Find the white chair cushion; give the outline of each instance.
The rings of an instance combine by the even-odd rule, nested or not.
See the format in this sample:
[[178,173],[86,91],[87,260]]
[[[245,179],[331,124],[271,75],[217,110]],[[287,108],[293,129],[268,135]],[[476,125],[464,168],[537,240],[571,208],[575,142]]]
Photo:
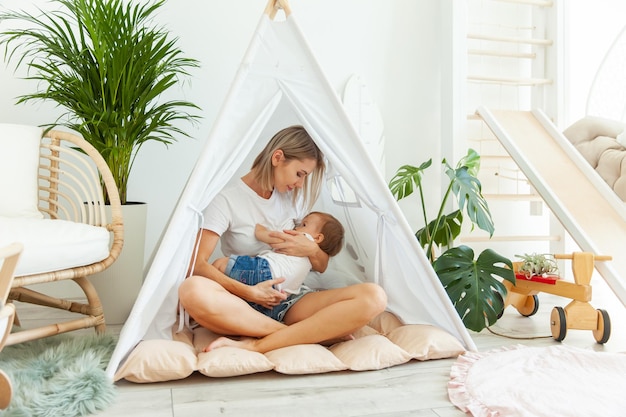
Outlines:
[[38,200],[38,184],[39,146],[43,131],[38,127],[24,125],[0,124],[0,216],[39,218],[43,217],[37,208]]
[[53,271],[90,264],[105,259],[109,254],[110,233],[105,228],[62,220],[0,217],[0,247],[15,242],[23,242],[24,248],[14,274],[18,276]]

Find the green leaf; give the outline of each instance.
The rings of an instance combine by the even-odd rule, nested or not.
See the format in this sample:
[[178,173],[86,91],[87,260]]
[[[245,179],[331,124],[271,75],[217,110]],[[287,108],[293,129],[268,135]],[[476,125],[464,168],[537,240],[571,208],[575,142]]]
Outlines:
[[488,205],[481,192],[481,184],[479,180],[470,174],[467,167],[463,166],[456,169],[447,169],[446,172],[452,183],[452,191],[457,198],[460,211],[465,210],[470,220],[481,229],[488,232],[491,237],[495,229]]
[[437,230],[433,230],[437,222],[437,218],[428,224],[428,228],[425,227],[419,230],[415,234],[422,247],[426,247],[428,245],[431,235],[436,245],[442,247],[450,247],[454,243],[454,239],[460,235],[463,218],[462,212],[459,210],[455,210],[455,211],[447,215],[441,217]]
[[470,148],[465,156],[457,163],[457,168],[463,167],[467,167],[469,175],[476,177],[480,169],[480,155],[474,150]]
[[466,246],[460,246],[446,250],[434,263],[433,266],[464,324],[469,329],[479,332],[487,326],[494,324],[504,308],[503,302],[507,293],[506,288],[499,279],[505,279],[515,284],[515,278],[510,260],[489,249],[482,252],[475,262],[473,249]]
[[423,163],[418,167],[410,165],[404,165],[399,168],[389,184],[389,187],[392,193],[398,201],[412,194],[415,188],[420,188],[422,184],[422,178],[424,170],[431,166],[432,162],[432,159],[429,160]]

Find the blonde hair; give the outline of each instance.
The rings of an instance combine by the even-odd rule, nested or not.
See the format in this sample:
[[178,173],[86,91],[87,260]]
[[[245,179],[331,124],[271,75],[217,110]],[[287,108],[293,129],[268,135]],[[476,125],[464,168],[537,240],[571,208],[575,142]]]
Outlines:
[[[272,157],[275,151],[282,150],[284,156],[287,161],[296,159],[300,161],[308,159],[312,159],[316,161],[316,167],[307,177],[304,182],[302,188],[303,198],[306,208],[310,209],[318,197],[321,189],[321,185],[325,170],[325,164],[322,153],[306,130],[301,126],[291,126],[281,130],[274,135],[265,147],[257,156],[252,165],[252,170],[254,173],[255,179],[264,190],[272,190],[274,178],[274,167],[272,163]],[[297,200],[300,190],[297,188],[293,190],[294,203]]]
[[318,245],[320,249],[332,257],[339,253],[342,249],[345,232],[343,225],[333,216],[327,213],[319,212],[312,212],[308,215],[318,215],[324,222],[322,226],[321,231],[324,237],[322,241]]

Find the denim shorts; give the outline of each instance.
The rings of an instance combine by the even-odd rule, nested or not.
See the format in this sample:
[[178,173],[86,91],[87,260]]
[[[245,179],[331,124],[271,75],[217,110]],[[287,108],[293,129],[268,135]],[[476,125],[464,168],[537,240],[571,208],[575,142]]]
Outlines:
[[[264,258],[245,256],[239,256],[231,255],[227,264],[225,271],[226,275],[243,283],[249,285],[254,285],[272,279],[271,273],[268,262]],[[257,311],[277,321],[282,322],[288,310],[305,295],[315,291],[303,284],[297,294],[291,294],[278,305],[273,308],[267,308],[255,303],[249,302],[247,303]]]
[[284,300],[280,304],[276,306],[272,309],[269,309],[259,306],[262,310],[254,306],[253,307],[262,313],[282,323],[286,314],[291,307],[305,295],[316,291],[304,285],[302,285],[299,292],[296,294],[291,294]]
[[226,266],[224,273],[230,277],[248,285],[252,286],[265,281],[273,279],[268,261],[266,259],[258,257],[242,256],[231,255]]

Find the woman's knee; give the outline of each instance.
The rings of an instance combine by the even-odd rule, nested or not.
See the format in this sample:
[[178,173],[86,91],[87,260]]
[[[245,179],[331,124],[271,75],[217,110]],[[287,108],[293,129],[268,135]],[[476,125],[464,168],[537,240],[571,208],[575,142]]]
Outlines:
[[362,301],[364,310],[369,316],[374,317],[386,310],[387,304],[387,295],[383,288],[377,284],[371,283],[358,284],[359,297]]
[[195,293],[194,289],[197,287],[197,277],[192,276],[185,279],[180,285],[178,289],[179,299],[184,306]]
[[211,289],[215,283],[208,279],[198,276],[191,276],[184,280],[179,287],[178,292],[180,303],[187,309],[188,309],[201,303],[209,297],[210,297]]

